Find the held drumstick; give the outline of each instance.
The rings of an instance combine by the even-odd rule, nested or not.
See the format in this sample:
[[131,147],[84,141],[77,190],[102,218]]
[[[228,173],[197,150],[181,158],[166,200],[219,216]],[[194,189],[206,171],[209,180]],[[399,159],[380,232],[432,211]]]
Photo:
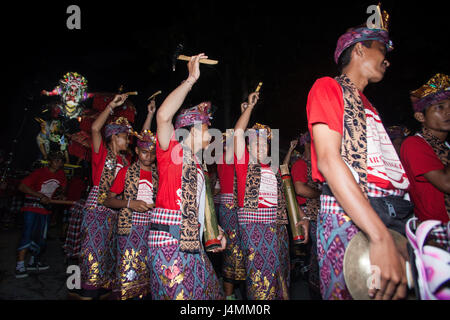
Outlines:
[[258,93],[260,90],[263,84],[263,82],[259,82],[257,87],[255,91],[256,92]]
[[131,95],[138,95],[138,92],[136,91],[132,91],[134,92],[128,92],[124,94]]
[[50,200],[51,205],[52,204],[67,205],[71,205],[75,204],[75,201],[65,200]]
[[[218,64],[218,62],[217,60],[205,59],[200,59],[199,62],[205,64],[213,65]],[[186,61],[190,61],[191,57],[189,56],[181,55],[176,59]]]
[[153,99],[158,95],[162,93],[162,91],[160,90],[158,91],[149,97],[147,100],[152,100]]

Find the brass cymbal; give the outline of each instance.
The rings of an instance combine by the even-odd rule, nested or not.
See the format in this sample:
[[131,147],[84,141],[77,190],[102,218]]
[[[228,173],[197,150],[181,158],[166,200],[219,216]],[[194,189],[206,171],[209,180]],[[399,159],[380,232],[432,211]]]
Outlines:
[[[347,287],[354,300],[371,300],[368,294],[369,286],[376,283],[376,269],[371,270],[371,265],[369,255],[369,240],[363,232],[360,232],[352,238],[347,247],[345,252],[343,264],[344,276]],[[398,232],[389,229],[392,236],[397,247],[402,254],[406,252],[407,239]],[[407,256],[403,257],[408,261]]]

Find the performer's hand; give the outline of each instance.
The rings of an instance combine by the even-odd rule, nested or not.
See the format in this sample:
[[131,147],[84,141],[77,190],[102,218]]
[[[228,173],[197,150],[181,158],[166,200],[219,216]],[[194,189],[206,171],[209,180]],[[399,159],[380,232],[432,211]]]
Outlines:
[[109,104],[110,107],[114,109],[115,108],[119,106],[123,105],[123,104],[126,100],[128,98],[128,94],[119,94],[114,97],[114,98]]
[[294,150],[296,147],[298,143],[298,142],[297,138],[296,140],[292,140],[290,143],[290,150]]
[[304,239],[302,243],[306,244],[307,243],[309,242],[309,220],[305,219],[301,219],[296,225],[296,227],[301,226],[301,227],[303,230]]
[[155,206],[153,205],[148,204],[144,201],[140,200],[131,200],[129,206],[130,209],[137,212],[145,212],[153,208]]
[[42,90],[41,93],[41,95],[47,95],[48,97],[48,92],[46,90]]
[[155,99],[152,99],[148,105],[148,114],[152,114],[152,116],[155,112],[156,110],[156,104]]
[[200,76],[200,69],[199,65],[200,63],[200,59],[204,59],[208,58],[204,53],[200,53],[200,54],[191,57],[190,61],[188,63],[188,68],[189,74],[188,79],[195,83],[198,79]]
[[40,197],[40,202],[43,204],[49,204],[51,200],[47,196],[43,195],[44,196]]
[[219,230],[219,236],[216,238],[221,242],[221,246],[220,248],[216,248],[211,251],[211,252],[216,253],[221,252],[225,250],[227,241],[226,238],[224,231],[220,226],[218,226]]
[[250,94],[248,98],[248,103],[250,107],[251,107],[255,106],[259,99],[259,93],[255,92],[254,92]]
[[373,297],[377,300],[391,300],[404,299],[407,294],[407,284],[405,264],[405,260],[397,249],[391,235],[389,232],[379,241],[370,241],[370,253],[369,253],[371,265],[379,267],[380,273],[380,279],[374,279],[379,281],[379,288],[369,288],[369,296]]
[[247,102],[243,102],[242,104],[241,102],[241,114],[248,108],[249,104]]

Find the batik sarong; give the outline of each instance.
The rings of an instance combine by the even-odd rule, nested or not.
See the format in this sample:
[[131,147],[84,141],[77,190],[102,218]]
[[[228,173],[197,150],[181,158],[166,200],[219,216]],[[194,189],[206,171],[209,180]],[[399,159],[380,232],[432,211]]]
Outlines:
[[239,233],[239,229],[237,211],[238,207],[233,207],[233,194],[222,194],[219,207],[219,224],[223,229],[227,237],[227,243],[226,248],[223,252],[223,258],[222,275],[228,280],[240,281],[246,279],[246,274],[245,269],[244,258],[241,246],[241,242]]
[[320,294],[320,283],[319,268],[317,258],[317,222],[312,220],[311,220],[309,225],[310,227],[309,232],[311,245],[310,250],[309,268],[308,281],[311,290],[316,294]]
[[94,186],[90,193],[83,211],[83,216],[81,230],[81,239],[80,266],[82,286],[85,289],[100,289],[98,288],[112,289],[114,284],[115,274],[116,244],[116,239],[117,211],[105,207],[97,203],[98,193],[98,186]]
[[[224,295],[217,276],[210,261],[207,256],[202,245],[200,247],[200,253],[196,254],[181,252],[179,249],[179,241],[170,233],[163,231],[150,230],[149,245],[151,272],[151,279],[150,283],[151,287],[153,300],[222,300]],[[153,213],[152,218],[152,224],[169,225],[173,228],[178,228],[181,223],[181,211],[156,208]]]
[[113,290],[114,295],[117,299],[124,300],[134,298],[144,298],[150,294],[150,274],[148,241],[151,215],[151,211],[143,213],[133,212],[131,231],[129,235],[117,235],[117,242],[116,286]]
[[317,223],[317,256],[319,268],[320,284],[321,295],[324,300],[351,300],[352,298],[345,283],[343,268],[343,263],[345,251],[350,241],[359,231],[357,227],[338,204],[335,198],[330,196],[321,195],[321,210],[318,216]]
[[[243,251],[246,271],[247,298],[250,300],[289,300],[290,271],[289,250],[288,233],[285,225],[275,224],[276,208],[269,209],[258,209],[258,213],[266,218],[272,212],[273,219],[271,223],[250,222],[249,217],[249,213],[244,214],[246,220],[242,220],[239,216],[239,227],[241,239],[241,246]],[[243,213],[241,208],[239,215]],[[240,223],[244,221],[247,223]]]
[[83,209],[87,200],[81,199],[75,203],[69,210],[70,215],[68,221],[68,225],[66,239],[63,248],[67,258],[78,258],[79,256],[81,245],[81,229],[83,213]]

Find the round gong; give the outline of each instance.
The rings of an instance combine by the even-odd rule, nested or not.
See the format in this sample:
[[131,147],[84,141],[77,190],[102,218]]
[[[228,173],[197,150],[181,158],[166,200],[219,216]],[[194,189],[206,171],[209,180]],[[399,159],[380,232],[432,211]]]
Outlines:
[[[352,238],[347,247],[344,255],[343,268],[346,285],[354,300],[370,300],[368,293],[369,288],[368,283],[369,279],[372,275],[370,267],[369,248],[369,242],[366,236],[363,232],[360,232]],[[396,245],[399,250],[406,250],[407,239],[397,232],[389,229]]]

